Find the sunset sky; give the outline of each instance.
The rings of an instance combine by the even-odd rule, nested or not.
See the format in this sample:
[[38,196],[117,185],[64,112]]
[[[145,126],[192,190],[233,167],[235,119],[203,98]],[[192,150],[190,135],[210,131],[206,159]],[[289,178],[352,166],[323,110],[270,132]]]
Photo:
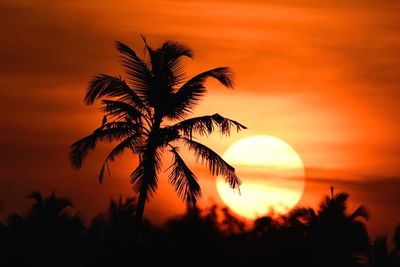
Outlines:
[[[331,185],[350,194],[350,208],[364,203],[372,215],[368,226],[372,233],[391,232],[400,219],[400,18],[398,14],[400,4],[399,0],[350,0],[322,1],[318,0],[222,1],[170,1],[86,0],[82,1],[18,0],[1,0],[0,5],[0,100],[1,123],[0,140],[0,201],[3,207],[0,218],[12,211],[23,212],[30,203],[24,198],[32,189],[48,193],[54,189],[57,194],[71,198],[87,219],[106,208],[111,197],[133,195],[128,177],[138,160],[127,155],[111,165],[112,176],[99,186],[97,177],[108,146],[100,146],[79,171],[73,170],[68,160],[69,144],[90,133],[101,124],[102,115],[96,106],[85,106],[82,100],[89,80],[97,73],[120,75],[123,71],[113,42],[117,40],[126,43],[141,55],[144,50],[140,34],[144,34],[152,47],[170,39],[182,42],[194,50],[194,60],[186,60],[188,76],[218,66],[231,66],[235,75],[235,88],[232,92],[213,82],[207,83],[210,92],[192,115],[212,114],[217,113],[239,121],[248,127],[246,131],[221,139],[218,134],[204,141],[221,154],[234,142],[249,135],[264,134],[278,137],[286,141],[298,152],[306,167],[306,188],[300,204],[315,207]],[[183,211],[184,207],[165,178],[167,174],[161,173],[159,191],[151,201],[144,215],[158,222]],[[221,204],[215,189],[215,178],[209,176],[203,167],[193,164],[203,187],[202,205]],[[166,157],[164,166],[168,167],[171,161]]]

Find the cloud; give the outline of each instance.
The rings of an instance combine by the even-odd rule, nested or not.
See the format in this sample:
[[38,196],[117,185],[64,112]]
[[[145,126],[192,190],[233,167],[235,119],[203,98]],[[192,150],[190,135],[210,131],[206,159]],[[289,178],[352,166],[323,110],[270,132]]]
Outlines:
[[25,86],[19,86],[19,90],[35,90],[34,85],[55,85],[65,83],[77,83],[94,71],[94,67],[107,61],[103,55],[109,45],[112,50],[112,40],[105,36],[94,34],[89,25],[82,23],[82,18],[71,20],[64,16],[61,9],[47,7],[43,8],[32,6],[10,6],[0,8],[0,27],[3,37],[0,46],[0,74],[4,83],[5,79],[10,85],[19,85],[19,81]]
[[[339,188],[344,191],[348,190],[349,193],[354,193],[363,197],[361,197],[366,204],[379,205],[396,210],[398,205],[400,202],[400,196],[398,193],[400,189],[400,176],[394,176],[390,177],[377,175],[371,176],[358,176],[356,175],[350,179],[321,177],[307,177],[307,182],[311,187],[316,185],[328,188],[332,185]],[[327,189],[325,193],[329,193]]]

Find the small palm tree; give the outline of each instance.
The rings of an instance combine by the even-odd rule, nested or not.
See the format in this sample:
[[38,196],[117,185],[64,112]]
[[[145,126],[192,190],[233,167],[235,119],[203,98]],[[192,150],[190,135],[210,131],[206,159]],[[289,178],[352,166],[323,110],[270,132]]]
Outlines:
[[111,199],[108,211],[108,217],[109,223],[113,226],[117,226],[122,225],[129,226],[133,225],[134,217],[136,209],[136,202],[135,198],[128,198],[124,201],[123,201],[121,196],[120,195],[118,202],[112,199]]
[[34,200],[31,210],[28,214],[26,218],[30,221],[34,223],[41,224],[46,224],[56,222],[62,222],[67,221],[74,220],[74,218],[70,213],[68,209],[72,207],[72,203],[69,199],[65,198],[60,198],[56,196],[54,192],[48,197],[43,197],[41,193],[34,191],[28,195],[28,198]]
[[334,194],[332,186],[330,196],[325,196],[316,212],[312,209],[304,210],[303,220],[308,223],[308,237],[318,253],[320,260],[331,259],[330,265],[326,264],[326,266],[348,266],[345,264],[351,264],[356,262],[360,263],[366,260],[368,248],[368,236],[365,224],[369,217],[368,212],[365,207],[361,205],[352,213],[348,213],[347,207],[349,195],[346,193],[340,193]]
[[118,143],[107,156],[100,171],[99,180],[101,184],[106,168],[109,173],[108,162],[113,161],[127,149],[139,156],[139,162],[137,167],[131,174],[131,181],[135,191],[139,194],[136,215],[137,222],[142,221],[146,201],[156,191],[158,183],[158,174],[161,169],[161,160],[163,152],[167,150],[172,154],[173,158],[169,180],[180,198],[190,207],[194,206],[201,195],[201,190],[197,178],[187,165],[179,153],[177,145],[181,143],[194,153],[198,160],[208,165],[211,174],[224,176],[231,188],[238,188],[241,182],[236,175],[234,168],[222,159],[218,154],[208,147],[195,140],[195,136],[206,136],[217,130],[222,134],[229,135],[233,127],[238,131],[247,128],[236,121],[225,118],[218,114],[185,119],[206,93],[205,82],[210,77],[215,79],[228,88],[233,88],[230,68],[220,67],[203,72],[190,79],[185,79],[185,75],[182,61],[184,57],[192,58],[192,52],[188,47],[173,41],[166,41],[159,48],[154,49],[147,44],[146,39],[142,36],[147,54],[144,58],[140,58],[131,48],[120,42],[116,42],[116,47],[120,53],[127,77],[127,81],[121,78],[102,74],[95,77],[90,83],[84,100],[87,105],[92,105],[96,100],[101,99],[102,109],[106,114],[100,127],[95,129],[93,133],[71,145],[70,158],[73,166],[78,169],[82,166],[83,161],[99,142]]
[[34,227],[44,227],[46,231],[49,230],[57,230],[64,229],[61,231],[69,231],[78,233],[84,229],[83,220],[79,213],[72,213],[73,206],[72,202],[67,198],[57,197],[54,191],[48,196],[43,196],[40,192],[34,191],[29,194],[27,198],[34,201],[28,214],[24,217],[15,214],[10,217],[18,222],[18,220],[25,222]]
[[347,213],[347,203],[349,195],[346,193],[339,193],[334,195],[332,190],[331,197],[326,196],[320,204],[318,212],[318,219],[322,224],[327,226],[331,229],[339,229],[339,227],[342,227],[340,230],[343,231],[343,227],[347,230],[350,232],[355,233],[354,231],[357,227],[361,232],[366,232],[364,222],[368,220],[369,216],[368,212],[364,206],[359,206],[355,211],[350,214]]

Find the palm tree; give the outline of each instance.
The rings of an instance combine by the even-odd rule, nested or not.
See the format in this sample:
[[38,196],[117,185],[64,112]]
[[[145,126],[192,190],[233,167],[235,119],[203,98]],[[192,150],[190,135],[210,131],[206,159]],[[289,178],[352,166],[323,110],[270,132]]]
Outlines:
[[110,223],[114,225],[118,225],[122,224],[129,225],[133,224],[133,221],[136,208],[135,202],[135,198],[132,198],[128,197],[125,201],[125,202],[122,201],[122,197],[120,195],[118,202],[112,199],[111,199],[110,203],[109,210],[108,209]]
[[18,216],[22,217],[19,221],[27,223],[31,227],[37,229],[41,229],[46,232],[52,231],[78,234],[84,230],[83,219],[78,212],[72,213],[73,206],[72,201],[66,198],[56,196],[54,191],[48,196],[44,196],[39,192],[34,191],[28,195],[28,199],[32,199],[34,202],[31,207],[31,209],[26,216],[23,217],[14,213],[14,220],[18,221]]
[[308,236],[315,249],[319,252],[320,258],[324,261],[329,257],[333,266],[346,266],[355,262],[360,262],[365,261],[368,250],[368,236],[364,222],[370,217],[365,207],[361,205],[356,210],[351,213],[347,213],[347,203],[349,195],[346,193],[341,193],[333,194],[333,186],[331,189],[331,196],[325,196],[316,212],[312,209],[305,210],[304,217],[303,217],[308,224]]
[[38,192],[33,192],[27,197],[34,201],[30,209],[26,215],[11,214],[7,221],[7,251],[5,254],[6,262],[10,261],[12,266],[16,265],[20,266],[50,266],[50,264],[60,266],[70,266],[81,258],[80,249],[84,236],[85,230],[81,216],[72,210],[73,206],[71,201],[66,198],[59,198],[54,192],[48,196],[44,196]]
[[158,183],[158,174],[161,169],[162,154],[167,150],[173,155],[173,161],[168,179],[181,199],[189,206],[195,206],[197,200],[201,195],[201,189],[196,176],[187,165],[179,153],[178,143],[182,144],[195,154],[198,161],[207,165],[211,174],[224,176],[231,188],[238,188],[241,182],[235,173],[234,168],[222,159],[218,154],[208,147],[195,140],[195,136],[206,136],[217,130],[224,135],[229,135],[233,127],[238,131],[247,128],[239,123],[217,114],[206,116],[185,119],[206,93],[205,83],[208,78],[214,78],[227,88],[233,88],[230,68],[224,67],[215,68],[201,73],[189,79],[185,79],[183,64],[183,57],[192,58],[192,52],[188,47],[173,41],[165,41],[157,50],[150,47],[142,35],[147,54],[142,59],[128,46],[120,42],[116,42],[116,48],[120,52],[127,79],[101,74],[95,77],[90,83],[84,99],[86,105],[91,105],[97,100],[101,99],[102,110],[107,114],[100,128],[95,129],[93,133],[71,145],[70,157],[73,167],[79,169],[87,156],[96,146],[100,142],[118,143],[107,156],[100,171],[99,180],[101,184],[106,168],[109,174],[108,162],[113,161],[127,149],[139,156],[138,166],[131,174],[131,182],[135,191],[139,194],[136,215],[137,222],[142,221],[146,201],[156,191]]
[[95,217],[92,221],[91,227],[92,229],[103,228],[107,227],[111,229],[111,228],[116,229],[120,228],[124,228],[125,232],[127,232],[126,229],[129,229],[134,226],[134,220],[136,212],[136,199],[132,197],[127,197],[124,201],[121,195],[117,201],[111,198],[107,214],[102,213]]
[[28,195],[28,199],[34,200],[34,203],[32,205],[31,210],[25,218],[32,223],[40,225],[45,224],[53,223],[62,224],[72,222],[77,222],[81,220],[79,215],[75,214],[75,215],[70,214],[69,208],[74,207],[72,203],[69,199],[57,197],[54,191],[49,197],[43,197],[41,193],[34,191]]

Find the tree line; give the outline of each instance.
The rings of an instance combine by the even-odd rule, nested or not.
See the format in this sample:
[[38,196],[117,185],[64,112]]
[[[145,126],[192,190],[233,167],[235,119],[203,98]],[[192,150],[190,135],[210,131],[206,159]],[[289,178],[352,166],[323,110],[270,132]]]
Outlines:
[[366,208],[362,206],[351,212],[347,210],[348,193],[333,194],[324,197],[317,209],[300,207],[294,209],[285,215],[277,216],[270,215],[258,218],[250,226],[237,217],[227,208],[213,206],[203,209],[195,207],[188,208],[185,214],[168,220],[163,226],[156,226],[146,219],[140,224],[136,223],[137,202],[135,198],[111,200],[107,211],[99,214],[86,223],[84,217],[74,209],[71,200],[60,197],[53,193],[47,197],[38,192],[33,192],[28,197],[32,202],[31,209],[24,214],[10,214],[6,220],[0,224],[0,266],[133,266],[141,264],[190,265],[225,264],[252,266],[256,265],[269,266],[355,266],[388,267],[400,266],[400,224],[392,238],[394,244],[393,248],[389,248],[386,234],[371,240],[365,225],[368,215]]

